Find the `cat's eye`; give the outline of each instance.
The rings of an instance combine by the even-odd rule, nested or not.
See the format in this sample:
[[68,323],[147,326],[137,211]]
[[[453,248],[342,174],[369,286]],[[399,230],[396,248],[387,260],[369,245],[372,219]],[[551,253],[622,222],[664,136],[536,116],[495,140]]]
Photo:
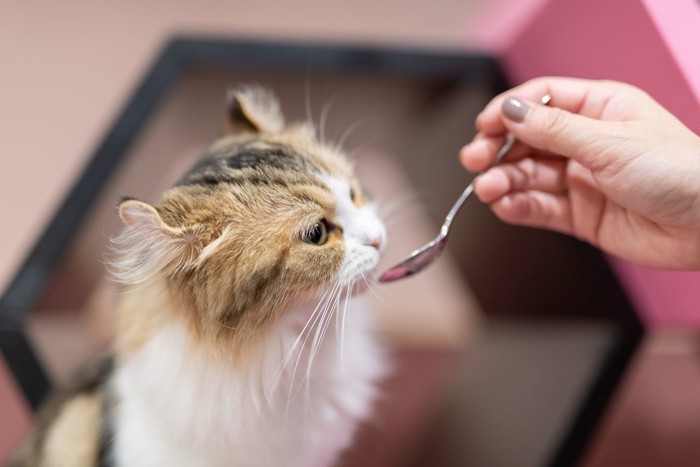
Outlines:
[[350,188],[350,199],[354,202],[356,202],[356,193],[354,189],[352,188]]
[[316,245],[321,245],[325,244],[328,240],[328,233],[329,229],[327,221],[324,219],[317,222],[304,234],[303,241],[309,244]]

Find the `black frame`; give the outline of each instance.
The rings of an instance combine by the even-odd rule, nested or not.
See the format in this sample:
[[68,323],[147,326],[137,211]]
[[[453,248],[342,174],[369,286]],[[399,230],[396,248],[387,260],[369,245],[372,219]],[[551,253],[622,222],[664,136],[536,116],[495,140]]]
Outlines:
[[[53,272],[68,249],[78,228],[101,189],[166,94],[184,72],[198,68],[226,68],[245,67],[304,70],[311,69],[336,70],[349,69],[394,74],[406,74],[465,80],[474,79],[491,84],[494,93],[506,89],[506,79],[494,57],[479,53],[389,49],[339,45],[293,44],[236,40],[177,37],[166,44],[93,154],[83,171],[0,299],[0,350],[18,385],[31,408],[36,411],[52,386],[32,348],[23,327],[24,317],[34,309]],[[572,466],[579,461],[643,334],[643,328],[631,305],[624,303],[613,317],[618,325],[616,344],[610,349],[576,415],[548,466]]]

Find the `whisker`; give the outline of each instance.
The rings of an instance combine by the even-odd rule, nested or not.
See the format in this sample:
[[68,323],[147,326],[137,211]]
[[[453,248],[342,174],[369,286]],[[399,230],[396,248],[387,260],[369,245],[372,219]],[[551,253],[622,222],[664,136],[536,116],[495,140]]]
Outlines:
[[337,93],[328,100],[324,106],[321,113],[319,124],[319,135],[321,143],[324,144],[326,143],[326,134],[325,134],[327,118],[330,111],[335,102],[340,95],[341,94]]
[[359,120],[350,125],[343,133],[335,144],[337,148],[342,148],[346,141],[349,136],[350,136],[357,130],[365,124],[373,120],[378,119],[375,115],[374,117],[366,117]]
[[383,219],[391,215],[399,209],[403,209],[409,202],[412,207],[417,203],[425,204],[429,199],[434,197],[431,193],[415,191],[407,191],[405,192],[399,193],[390,199],[383,202],[379,211],[379,216],[383,218]]
[[399,224],[403,222],[407,222],[415,220],[422,214],[417,210],[409,211],[407,210],[403,212],[397,212],[389,218],[384,218],[383,222],[387,230],[391,230]]
[[354,159],[363,151],[370,147],[374,146],[378,142],[382,140],[378,137],[374,137],[369,139],[365,141],[365,143],[353,149],[348,155],[349,159]]
[[389,306],[389,305],[375,290],[371,285],[370,281],[367,278],[365,274],[361,270],[361,274],[364,281],[371,293],[373,293],[376,298],[385,306]]
[[[321,346],[330,322],[332,319],[338,306],[340,297],[341,287],[344,277],[338,282],[337,292],[334,297],[334,303],[328,309],[326,319],[323,323],[319,325],[321,330],[320,335],[315,336],[314,342],[312,344],[311,355],[307,365],[306,380],[307,386],[309,381],[312,368]],[[318,340],[315,338],[318,337]]]
[[[309,403],[311,394],[310,393],[310,389],[311,371],[314,363],[319,351],[323,337],[333,315],[333,305],[336,301],[339,294],[342,281],[338,281],[331,299],[326,306],[316,329],[307,362],[307,370],[302,384],[305,389],[306,408],[313,409],[312,404]],[[301,384],[297,391],[301,390]]]
[[[324,308],[325,304],[330,297],[331,287],[322,296],[314,310],[309,317],[302,330],[292,346],[286,354],[273,383],[272,388],[274,389],[277,385],[284,369],[290,362],[296,347],[304,336],[306,334],[307,338],[320,315],[320,311]],[[306,340],[305,339],[297,355],[297,360],[290,384],[290,395],[295,379],[296,366],[304,351]],[[288,397],[287,406],[289,403],[289,395]]]
[[296,375],[300,361],[305,349],[308,338],[314,328],[318,328],[317,324],[319,319],[324,314],[321,311],[315,318],[312,325],[303,341],[302,345],[297,357],[292,374],[291,378],[287,397],[287,401],[285,411],[285,418],[286,418],[289,408],[294,391],[294,388],[296,379]]
[[308,125],[313,126],[313,116],[311,106],[310,83],[310,71],[307,72],[305,83],[305,104],[306,118]]
[[345,333],[346,315],[348,307],[349,300],[354,288],[354,282],[352,282],[348,285],[348,289],[346,291],[346,296],[345,303],[342,314],[342,322],[340,336],[340,353],[341,367],[341,371],[344,371],[344,341]]
[[325,314],[327,309],[335,294],[335,290],[339,287],[340,283],[335,283],[330,292],[327,299],[314,320],[302,344],[302,346],[297,356],[290,383],[287,401],[287,406],[285,412],[285,418],[287,413],[292,396],[295,381],[299,363],[312,329],[316,326],[318,333],[318,327],[319,319]]
[[340,303],[340,297],[342,289],[342,285],[345,281],[347,277],[347,272],[339,280],[338,284],[339,286],[335,295],[333,304],[329,309],[328,316],[323,326],[322,327],[318,342],[315,341],[311,351],[311,355],[308,362],[305,383],[307,397],[310,397],[310,386],[311,372],[328,330],[331,320],[335,319],[337,322],[337,313]]
[[271,390],[274,390],[284,369],[290,360],[293,353],[313,319],[324,302],[325,298],[329,295],[331,289],[327,289],[321,297],[316,307],[310,315],[295,341],[285,355],[274,375]]

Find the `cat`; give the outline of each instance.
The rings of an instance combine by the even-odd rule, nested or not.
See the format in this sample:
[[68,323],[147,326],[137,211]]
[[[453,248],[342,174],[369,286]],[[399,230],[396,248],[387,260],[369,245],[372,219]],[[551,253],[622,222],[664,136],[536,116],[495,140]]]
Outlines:
[[254,466],[319,467],[331,466],[351,443],[359,421],[369,418],[377,384],[388,368],[368,310],[355,297],[373,271],[386,244],[386,231],[373,203],[365,195],[349,161],[338,148],[319,143],[310,124],[286,125],[275,95],[259,87],[242,87],[229,92],[227,134],[212,145],[206,155],[153,205],[128,197],[117,206],[125,229],[113,239],[114,256],[109,267],[114,278],[123,285],[116,309],[116,332],[113,357],[55,397],[39,416],[36,430],[12,466]]

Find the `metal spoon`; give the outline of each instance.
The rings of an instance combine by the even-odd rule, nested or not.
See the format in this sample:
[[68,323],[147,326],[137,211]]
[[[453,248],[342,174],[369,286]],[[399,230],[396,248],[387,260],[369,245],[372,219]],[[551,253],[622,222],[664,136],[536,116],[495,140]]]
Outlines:
[[[437,237],[427,244],[412,252],[408,258],[383,273],[379,278],[379,282],[392,282],[412,275],[418,273],[438,258],[443,251],[446,245],[450,227],[452,222],[464,203],[474,191],[474,182],[472,181],[467,187],[461,195],[448,213]],[[496,155],[493,165],[499,164],[505,155],[512,147],[516,141],[514,135],[508,133],[505,144],[500,149]],[[545,94],[540,100],[540,104],[546,105],[551,101],[551,96]]]

